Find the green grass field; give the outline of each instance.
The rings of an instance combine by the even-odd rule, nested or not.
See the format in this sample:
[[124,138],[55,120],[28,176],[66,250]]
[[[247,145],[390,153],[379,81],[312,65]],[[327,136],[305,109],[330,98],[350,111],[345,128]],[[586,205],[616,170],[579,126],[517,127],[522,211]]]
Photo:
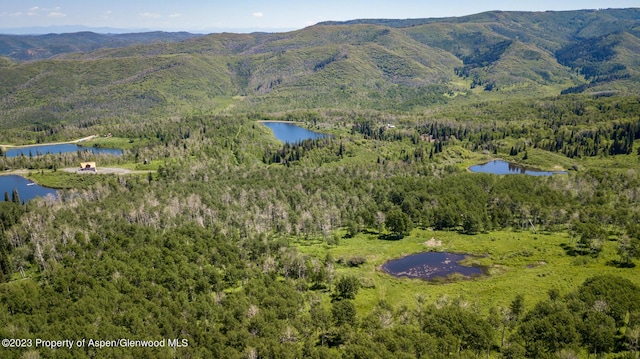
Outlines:
[[143,139],[133,139],[118,137],[97,137],[88,141],[84,141],[80,143],[83,146],[91,147],[110,148],[127,149],[131,149],[137,146],[143,146],[151,142],[151,141]]
[[136,171],[157,171],[160,166],[166,162],[163,160],[153,160],[146,163],[148,164],[130,162],[115,166],[116,167],[123,168]]
[[92,174],[79,174],[60,171],[53,172],[49,170],[35,171],[29,173],[26,177],[43,186],[59,189],[82,189],[87,188],[101,181],[102,179]]

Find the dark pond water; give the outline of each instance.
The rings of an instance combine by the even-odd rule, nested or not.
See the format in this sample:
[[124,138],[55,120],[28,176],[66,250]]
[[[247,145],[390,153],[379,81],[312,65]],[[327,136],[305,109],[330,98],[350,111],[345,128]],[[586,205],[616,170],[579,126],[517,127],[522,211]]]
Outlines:
[[14,148],[10,149],[6,151],[6,157],[17,157],[22,155],[27,156],[38,156],[48,154],[55,154],[82,151],[88,151],[94,154],[101,154],[122,155],[122,150],[118,149],[103,148],[78,146],[77,144],[57,144],[53,145],[42,145]]
[[470,171],[479,173],[504,174],[522,174],[534,176],[549,176],[557,174],[568,174],[564,171],[544,171],[532,169],[508,162],[499,160],[495,160],[484,164],[476,165],[469,167]]
[[279,140],[286,143],[298,143],[304,140],[309,139],[314,139],[327,137],[328,135],[323,134],[311,131],[296,125],[292,123],[274,122],[263,122],[264,125],[270,128],[273,132],[275,137]]
[[464,266],[457,263],[466,257],[464,255],[442,252],[425,252],[407,256],[387,262],[382,267],[383,270],[392,275],[398,277],[403,277],[427,279],[431,279],[435,277],[445,277],[454,273],[458,273],[467,276],[480,275],[483,273],[481,268]]
[[43,197],[49,194],[56,195],[56,190],[35,184],[30,185],[32,182],[20,176],[14,175],[0,175],[0,200],[4,201],[5,197],[4,192],[8,193],[11,200],[13,190],[17,189],[21,202],[26,202],[36,197]]

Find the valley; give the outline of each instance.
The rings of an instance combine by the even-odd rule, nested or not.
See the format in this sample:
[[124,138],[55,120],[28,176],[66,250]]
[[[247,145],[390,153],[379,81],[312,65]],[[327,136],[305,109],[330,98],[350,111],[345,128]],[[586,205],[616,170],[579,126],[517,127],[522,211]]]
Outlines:
[[[287,33],[215,34],[199,36],[154,34],[163,41],[151,44],[145,35],[131,43],[84,34],[40,38],[0,37],[0,44],[13,44],[0,60],[0,130],[2,176],[57,189],[57,196],[24,200],[7,187],[0,209],[0,332],[3,338],[60,341],[90,338],[111,347],[3,348],[1,357],[308,358],[638,358],[640,325],[640,65],[640,13],[637,8],[533,13],[495,11],[459,18],[325,22]],[[36,58],[24,58],[34,46],[45,48],[80,38],[98,42]],[[9,151],[29,145],[81,144],[92,151],[34,151],[13,156]],[[173,347],[119,346],[120,339],[172,343]],[[458,270],[427,278],[436,268],[456,265]],[[394,267],[390,260],[418,261],[407,267]],[[438,256],[431,265],[412,255]],[[82,163],[98,170],[76,174]],[[461,273],[475,267],[480,273]]]

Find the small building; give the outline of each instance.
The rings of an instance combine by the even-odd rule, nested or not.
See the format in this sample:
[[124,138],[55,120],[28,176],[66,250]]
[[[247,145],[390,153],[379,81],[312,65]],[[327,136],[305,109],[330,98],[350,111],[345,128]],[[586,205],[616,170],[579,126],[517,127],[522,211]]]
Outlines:
[[90,171],[95,172],[97,171],[96,164],[95,162],[81,162],[80,165],[80,171]]

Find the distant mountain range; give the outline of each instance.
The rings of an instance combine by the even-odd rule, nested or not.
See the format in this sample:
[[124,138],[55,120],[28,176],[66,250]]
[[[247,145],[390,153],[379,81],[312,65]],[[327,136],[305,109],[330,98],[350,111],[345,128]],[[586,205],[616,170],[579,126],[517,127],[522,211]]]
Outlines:
[[0,111],[15,123],[56,121],[85,118],[100,118],[149,114],[233,105],[233,111],[278,111],[315,108],[363,108],[410,111],[461,98],[479,97],[488,94],[498,97],[559,95],[565,93],[612,91],[637,93],[640,89],[640,8],[546,12],[490,12],[458,18],[400,20],[376,19],[321,23],[304,29],[284,33],[216,34],[203,36],[186,33],[150,33],[103,35],[87,32],[57,35],[30,36],[0,35],[0,92]]
[[150,32],[154,32],[154,30],[148,29],[136,29],[132,28],[128,29],[124,28],[100,27],[93,27],[78,25],[77,26],[71,25],[67,25],[65,26],[38,26],[30,27],[8,28],[0,28],[0,34],[9,35],[30,35],[59,34],[82,32],[92,32],[102,34],[120,34],[129,33]]
[[103,48],[116,48],[142,44],[174,42],[202,36],[185,32],[142,32],[119,34],[101,34],[85,31],[71,33],[57,34],[53,33],[42,35],[0,35],[0,55],[9,57],[18,60],[31,60],[51,58],[61,54],[77,52],[88,52]]

